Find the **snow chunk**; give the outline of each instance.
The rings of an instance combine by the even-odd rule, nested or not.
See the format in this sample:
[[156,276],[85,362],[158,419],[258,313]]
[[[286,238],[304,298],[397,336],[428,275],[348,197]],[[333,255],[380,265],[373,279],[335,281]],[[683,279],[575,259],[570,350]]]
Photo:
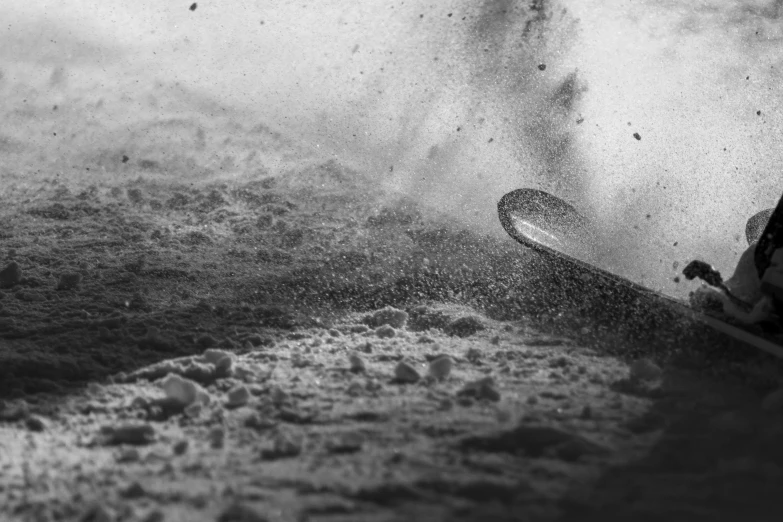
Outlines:
[[138,370],[127,375],[118,375],[115,379],[119,382],[134,382],[141,379],[152,380],[160,379],[170,374],[177,374],[185,378],[204,384],[211,383],[217,379],[231,376],[234,371],[235,356],[227,351],[215,349],[207,349],[202,355],[183,357],[166,360]]
[[216,374],[216,377],[226,377],[232,374],[235,356],[233,354],[224,350],[214,349],[207,349],[201,357],[208,363],[214,365]]
[[403,328],[408,320],[408,316],[407,312],[391,307],[386,307],[376,311],[373,314],[366,317],[363,322],[372,327],[380,327],[386,325],[396,328]]
[[243,406],[248,403],[251,395],[249,389],[244,385],[238,385],[228,391],[227,396],[227,406],[231,408],[235,408]]
[[395,378],[397,382],[404,383],[413,383],[417,382],[420,378],[418,371],[410,364],[404,361],[400,361],[395,369]]
[[36,415],[31,415],[25,419],[25,424],[28,430],[35,432],[41,432],[47,430],[47,425],[46,421],[42,418]]
[[226,357],[232,358],[233,355],[229,352],[224,350],[210,348],[204,351],[202,358],[208,363],[217,365],[219,361]]
[[447,325],[444,331],[449,334],[464,338],[472,335],[479,331],[484,330],[485,327],[481,319],[477,316],[473,315],[469,315],[455,319]]
[[449,376],[453,367],[454,363],[453,359],[447,355],[441,355],[431,361],[429,365],[429,374],[437,380],[443,380]]
[[392,338],[396,336],[396,330],[392,326],[388,325],[382,325],[375,330],[375,335],[380,338]]
[[354,373],[362,373],[366,371],[366,366],[364,360],[356,353],[349,354],[350,371]]
[[175,373],[170,373],[160,383],[161,388],[165,391],[167,398],[184,407],[186,407],[196,402],[203,403],[209,403],[209,393],[197,383],[191,380],[185,378]]

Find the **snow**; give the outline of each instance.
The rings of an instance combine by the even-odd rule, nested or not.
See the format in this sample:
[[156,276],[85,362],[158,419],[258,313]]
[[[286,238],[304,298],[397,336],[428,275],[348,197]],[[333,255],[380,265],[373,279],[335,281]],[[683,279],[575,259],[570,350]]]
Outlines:
[[438,380],[442,380],[448,378],[454,365],[453,359],[447,355],[442,355],[430,361],[428,371],[431,376]]
[[[504,12],[497,3],[352,5],[336,0],[315,4],[231,2],[190,4],[104,1],[46,3],[11,1],[3,5],[12,20],[0,39],[0,403],[0,517],[4,520],[197,520],[329,518],[481,520],[560,519],[572,508],[578,516],[678,520],[696,511],[708,518],[749,518],[778,501],[782,471],[779,363],[714,340],[655,340],[677,326],[653,322],[654,336],[623,332],[618,316],[597,325],[549,271],[499,231],[493,206],[502,193],[525,184],[560,190],[609,224],[608,263],[671,282],[673,261],[720,250],[721,270],[734,263],[745,246],[729,241],[748,216],[775,196],[780,117],[775,110],[778,81],[773,4],[714,1],[701,12],[685,4],[660,10],[651,3],[543,2],[526,41],[529,5],[517,2]],[[756,283],[740,268],[730,284],[752,301]],[[706,56],[713,70],[688,70]]]
[[209,403],[211,399],[209,393],[197,383],[191,380],[184,378],[177,374],[170,373],[158,383],[164,391],[167,398],[173,401],[183,408],[189,406],[194,403]]

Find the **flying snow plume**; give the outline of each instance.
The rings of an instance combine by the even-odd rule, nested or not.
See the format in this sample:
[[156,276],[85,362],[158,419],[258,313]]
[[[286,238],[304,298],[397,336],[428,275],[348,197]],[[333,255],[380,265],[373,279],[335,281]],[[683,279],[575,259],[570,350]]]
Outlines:
[[744,221],[759,210],[773,206],[781,193],[780,72],[781,1],[649,2],[544,0],[528,2],[490,1],[430,7],[407,5],[396,13],[401,34],[368,76],[365,94],[323,116],[334,124],[330,136],[351,135],[341,129],[355,129],[360,151],[369,151],[380,176],[482,230],[497,231],[493,203],[507,190],[525,186],[541,187],[569,200],[592,218],[602,232],[600,264],[632,279],[676,295],[685,295],[694,286],[679,282],[679,269],[696,256],[710,261],[728,275],[744,249]]
[[542,188],[567,199],[588,215],[602,231],[600,265],[669,294],[684,295],[694,287],[680,281],[679,269],[695,257],[708,260],[729,276],[745,246],[744,221],[759,210],[774,206],[781,192],[781,91],[780,24],[783,9],[781,1],[640,2],[555,0],[526,2],[492,1],[443,9],[425,30],[425,43],[417,49],[433,63],[418,75],[398,77],[418,82],[419,91],[391,88],[392,94],[372,98],[390,115],[389,122],[370,117],[371,129],[383,129],[390,157],[400,169],[399,181],[407,190],[487,231],[495,228],[492,203],[507,190],[527,186]]
[[[495,202],[507,191],[523,187],[541,188],[564,198],[590,217],[602,231],[601,265],[648,285],[682,296],[693,286],[675,282],[679,267],[698,256],[729,273],[743,249],[744,221],[757,211],[773,206],[781,191],[781,53],[783,3],[778,0],[639,0],[501,0],[426,2],[422,0],[400,2],[327,0],[312,3],[244,0],[204,1],[191,11],[191,2],[66,0],[51,4],[7,0],[4,4],[9,23],[0,52],[6,83],[11,84],[27,56],[47,73],[43,81],[67,87],[91,79],[120,90],[145,89],[147,83],[163,82],[204,95],[282,129],[291,137],[375,173],[378,182],[451,214],[477,231],[503,235],[495,214]],[[213,115],[221,106],[204,103],[202,109]]]
[[712,0],[703,2],[569,2],[572,14],[580,19],[581,42],[567,58],[579,68],[589,89],[580,105],[584,120],[578,142],[586,170],[585,195],[618,248],[610,263],[631,277],[676,293],[677,268],[696,256],[708,260],[729,276],[745,246],[744,221],[761,209],[774,206],[783,189],[780,103],[781,99],[781,2]]

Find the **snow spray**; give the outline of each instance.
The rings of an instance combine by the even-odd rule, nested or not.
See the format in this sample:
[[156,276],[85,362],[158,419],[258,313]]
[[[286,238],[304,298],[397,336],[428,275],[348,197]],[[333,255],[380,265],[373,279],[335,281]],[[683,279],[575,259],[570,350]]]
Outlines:
[[774,205],[781,186],[783,112],[780,108],[783,60],[781,49],[783,3],[778,0],[636,0],[498,0],[429,2],[412,0],[391,3],[379,0],[299,2],[233,0],[202,2],[192,11],[188,2],[67,0],[43,7],[21,0],[5,0],[4,7],[14,28],[26,22],[28,37],[41,27],[40,41],[55,26],[96,45],[95,62],[116,60],[145,74],[199,90],[286,129],[291,138],[305,140],[339,160],[358,162],[381,183],[455,216],[477,231],[504,236],[494,214],[496,201],[507,191],[526,186],[551,191],[593,218],[607,239],[603,267],[669,293],[687,294],[689,283],[674,282],[682,266],[694,258],[708,259],[722,271],[730,271],[745,247],[742,231],[747,217]]

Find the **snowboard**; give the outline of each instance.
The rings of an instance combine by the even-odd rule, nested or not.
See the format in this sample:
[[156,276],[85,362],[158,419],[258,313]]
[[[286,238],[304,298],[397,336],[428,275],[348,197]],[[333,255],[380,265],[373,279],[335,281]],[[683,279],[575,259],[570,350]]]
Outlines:
[[[590,224],[572,205],[544,191],[528,188],[507,192],[498,203],[498,217],[506,233],[519,243],[543,257],[549,271],[560,281],[567,286],[566,293],[570,293],[577,300],[588,294],[617,321],[634,321],[640,325],[652,325],[651,329],[665,330],[669,326],[701,324],[715,332],[783,359],[783,335],[763,325],[747,325],[733,321],[719,310],[696,310],[685,300],[663,294],[577,258],[567,248],[576,241],[592,241]],[[715,287],[720,284],[720,275],[705,263],[696,260],[685,268],[689,280],[696,276]],[[746,230],[748,242],[759,238],[772,225],[766,222],[772,214],[772,210],[759,212],[749,220]]]

